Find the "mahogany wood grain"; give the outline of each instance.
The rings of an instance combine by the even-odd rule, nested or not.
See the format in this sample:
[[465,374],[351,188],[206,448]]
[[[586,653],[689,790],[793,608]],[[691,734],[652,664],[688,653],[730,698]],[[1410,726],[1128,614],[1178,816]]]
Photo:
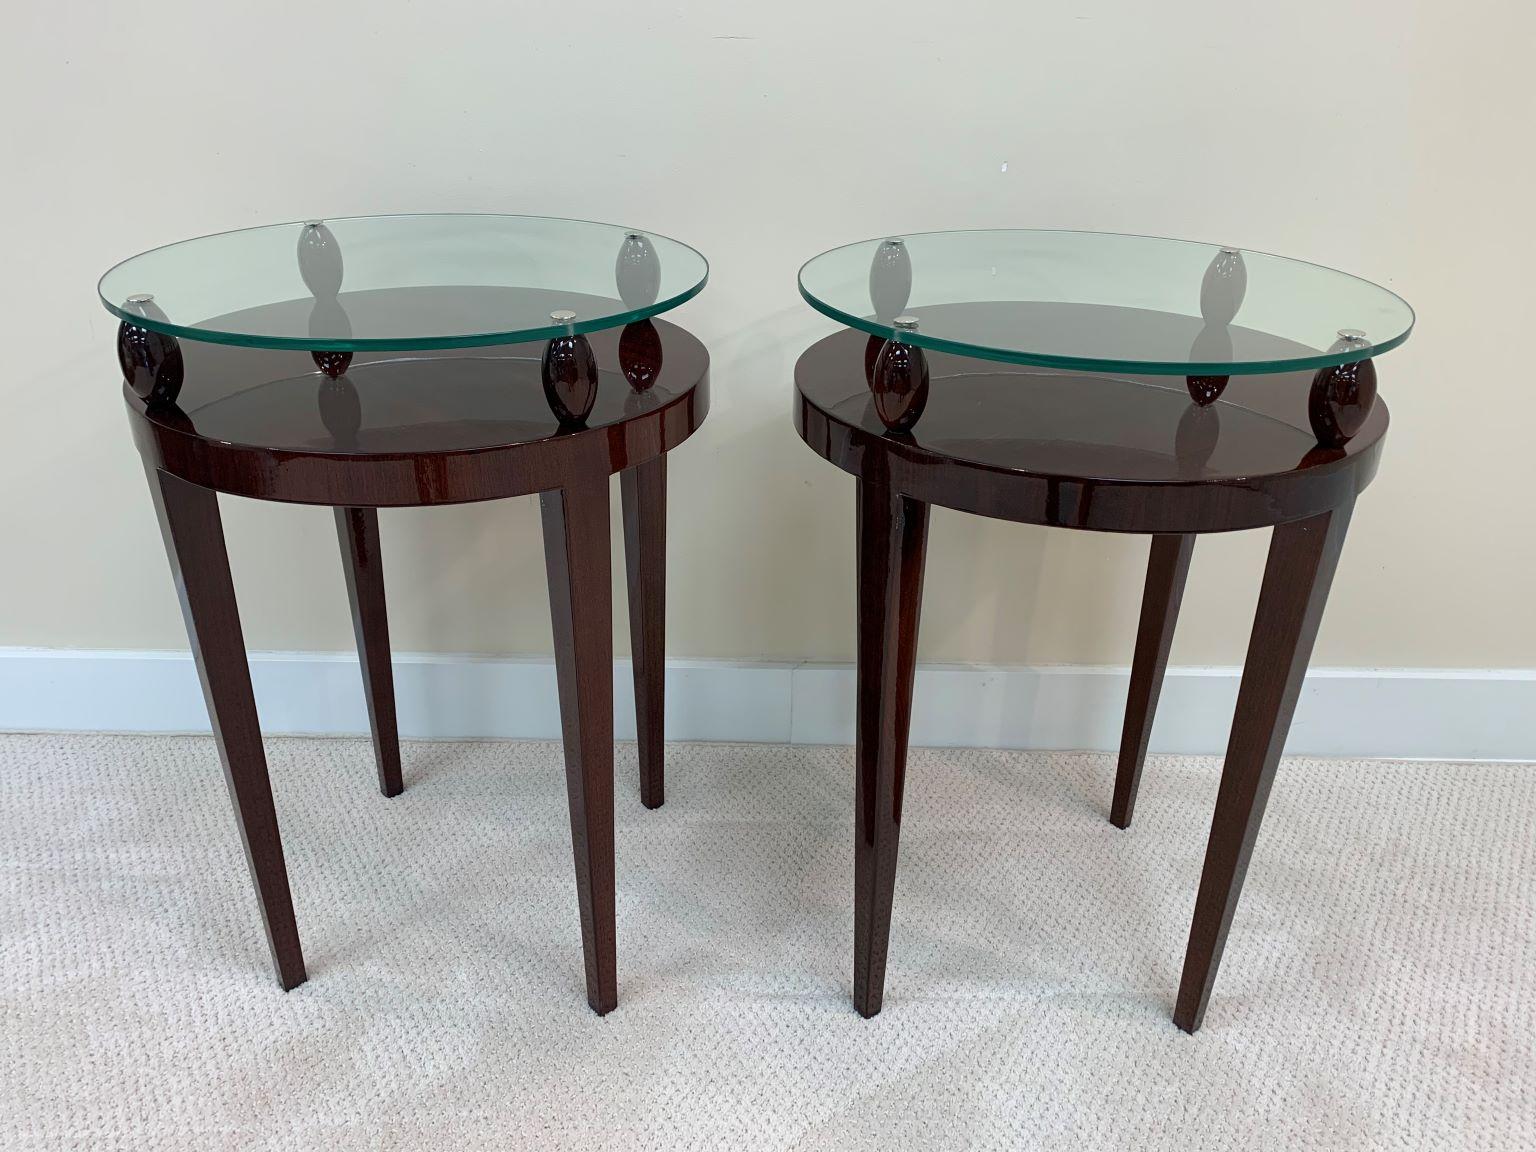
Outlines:
[[540,495],[566,767],[567,786],[589,1006],[601,1016],[617,1005],[615,903],[611,577],[608,482],[604,475]]
[[1130,823],[1195,542],[1194,534],[1171,535],[1161,534],[1152,537],[1147,574],[1131,675],[1110,818],[1114,825],[1124,830]]
[[380,791],[387,797],[394,797],[403,790],[403,784],[377,510],[370,508],[336,508],[334,512],[343,561],[343,568],[362,669]]
[[213,731],[259,905],[272,961],[282,987],[287,991],[305,982],[306,975],[224,537],[216,494],[151,467],[146,469]]
[[641,800],[645,807],[655,809],[664,803],[664,751],[666,520],[667,505],[666,456],[661,456],[620,473],[623,513]]
[[1203,1021],[1267,801],[1303,681],[1352,512],[1351,502],[1323,515],[1278,526],[1273,533],[1216,804],[1174,1016],[1175,1023],[1186,1032],[1195,1032]]
[[882,1006],[899,837],[929,515],[927,505],[900,494],[889,482],[866,474],[858,483],[857,530],[858,629],[857,633],[854,1005],[863,1017],[875,1016]]

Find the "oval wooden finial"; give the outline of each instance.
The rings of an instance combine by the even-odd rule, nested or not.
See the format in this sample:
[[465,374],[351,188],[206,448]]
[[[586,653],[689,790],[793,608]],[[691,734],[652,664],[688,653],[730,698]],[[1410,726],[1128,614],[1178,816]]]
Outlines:
[[342,376],[350,366],[353,359],[353,353],[344,351],[311,352],[312,360],[325,375],[333,379]]
[[[591,412],[597,394],[598,372],[595,356],[585,336],[571,332],[566,335],[554,338],[547,343],[541,361],[541,373],[545,395],[551,409],[563,426],[581,426]],[[576,312],[564,309],[551,312],[550,318],[553,323],[572,327],[576,318]]]
[[1357,329],[1342,329],[1329,351],[1359,353],[1360,359],[1318,370],[1314,376],[1308,400],[1309,422],[1320,444],[1326,447],[1342,447],[1360,430],[1371,412],[1377,394],[1377,379],[1373,360],[1368,355],[1371,345],[1364,332]]
[[648,391],[660,375],[663,357],[661,336],[650,319],[627,324],[619,335],[618,350],[620,367],[631,387],[637,392]]
[[1186,383],[1188,392],[1195,404],[1201,407],[1206,407],[1214,403],[1223,393],[1230,380],[1230,376],[1187,376]]
[[917,330],[918,320],[910,316],[897,316],[893,323],[896,332],[886,341],[876,359],[870,385],[876,413],[888,430],[903,433],[909,431],[917,422],[926,407],[930,381],[928,365],[922,347],[904,342],[903,333]]
[[[180,392],[185,374],[182,352],[176,337],[134,324],[125,319],[120,323],[117,336],[117,353],[124,380],[140,398],[151,406],[173,404]],[[156,304],[153,294],[134,294],[125,301],[124,310],[132,315],[148,319],[168,322],[167,314]]]

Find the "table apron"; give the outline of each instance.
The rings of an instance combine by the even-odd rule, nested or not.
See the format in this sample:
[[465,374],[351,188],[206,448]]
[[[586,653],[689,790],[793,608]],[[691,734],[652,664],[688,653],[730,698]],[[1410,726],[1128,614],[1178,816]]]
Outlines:
[[685,441],[704,420],[710,403],[707,373],[693,388],[665,406],[623,422],[523,443],[441,453],[403,453],[397,456],[307,452],[238,444],[220,444],[177,430],[146,415],[143,402],[125,389],[125,401],[135,441],[147,464],[207,489],[256,499],[315,505],[357,507],[425,506],[493,500],[551,490],[595,474],[612,475],[652,460]]

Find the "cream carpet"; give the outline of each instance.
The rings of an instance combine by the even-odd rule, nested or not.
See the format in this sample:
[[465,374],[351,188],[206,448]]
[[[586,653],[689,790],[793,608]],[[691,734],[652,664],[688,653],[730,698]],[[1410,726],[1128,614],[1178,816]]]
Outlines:
[[638,805],[632,745],[618,753],[619,1009],[600,1020],[586,1009],[559,747],[533,743],[413,744],[405,748],[406,794],[384,801],[363,740],[273,739],[268,746],[311,981],[289,995],[275,988],[215,752],[208,738],[0,736],[0,1146],[5,1149],[952,1148],[1534,1148],[1536,1133],[1536,767],[1294,760],[1283,764],[1204,1030],[1189,1038],[1169,1021],[1217,779],[1211,759],[1153,758],[1129,833],[1105,821],[1114,765],[1103,755],[918,750],[912,755],[884,1014],[865,1022],[850,1008],[852,755],[848,749],[681,745],[669,748],[668,805],[654,814]]

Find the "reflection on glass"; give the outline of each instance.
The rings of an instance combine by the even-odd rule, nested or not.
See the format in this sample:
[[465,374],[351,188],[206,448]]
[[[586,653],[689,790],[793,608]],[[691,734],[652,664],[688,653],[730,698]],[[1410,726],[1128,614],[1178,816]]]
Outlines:
[[[323,222],[309,221],[302,226],[297,246],[297,259],[301,277],[315,299],[309,321],[310,337],[328,340],[351,337],[352,331],[349,318],[338,298],[344,275],[344,265],[340,247],[331,231]],[[310,354],[315,364],[329,377],[340,377],[352,362],[352,352],[314,351]]]
[[1213,259],[1206,271],[1201,284],[1200,303],[1201,315],[1207,325],[1227,325],[1232,323],[1241,308],[1247,289],[1247,270],[1240,250],[1223,247]]
[[[1224,324],[1207,323],[1197,334],[1191,345],[1189,359],[1193,362],[1223,363],[1231,360],[1233,353],[1233,343],[1229,328]],[[1203,407],[1212,404],[1224,391],[1231,378],[1227,375],[1186,376],[1186,384],[1190,395],[1197,405]]]
[[[1200,311],[1204,324],[1192,343],[1189,358],[1192,362],[1227,362],[1233,359],[1233,342],[1229,328],[1242,306],[1247,291],[1247,271],[1241,252],[1232,248],[1221,248],[1211,262],[1203,275],[1200,293]],[[1230,379],[1227,374],[1186,376],[1187,388],[1196,405],[1203,407],[1212,404],[1222,394]]]
[[[145,321],[146,327],[196,329],[196,337],[252,347],[387,351],[542,342],[561,333],[547,325],[550,310],[571,307],[580,313],[578,328],[589,332],[623,324],[672,309],[697,293],[707,279],[707,264],[697,251],[663,236],[594,222],[481,214],[424,214],[289,222],[192,239],[134,256],[108,271],[98,286],[103,303],[122,319],[121,301],[132,292],[154,292],[171,321]],[[354,331],[350,339],[312,336],[308,327],[309,301],[343,295]],[[860,294],[868,265],[867,253],[859,263]],[[619,301],[620,286],[626,300],[650,302],[630,308]]]
[[898,237],[884,240],[874,253],[869,273],[869,293],[875,317],[883,323],[892,323],[893,319],[904,312],[909,302],[913,280],[912,266],[909,253],[903,240]]
[[648,238],[639,232],[630,232],[624,238],[615,264],[615,278],[619,297],[626,307],[636,309],[648,307],[657,300],[661,285],[661,269],[659,256]]
[[585,420],[595,403],[598,381],[598,372],[595,356],[586,337],[573,332],[576,315],[574,311],[563,309],[550,313],[550,322],[567,327],[567,335],[548,340],[542,357],[541,372],[545,395],[551,409],[563,426],[580,426]]
[[297,246],[297,256],[300,273],[306,286],[316,298],[334,297],[339,294],[343,279],[344,269],[341,251],[334,235],[323,222],[311,221],[302,226]]
[[871,388],[876,414],[890,432],[905,432],[914,427],[927,404],[930,378],[925,354],[920,347],[906,342],[904,337],[918,329],[917,317],[902,315],[893,319],[895,331],[891,340],[886,342],[876,361]]
[[[1059,369],[1180,376],[1262,374],[1321,368],[1329,358],[1317,336],[1345,323],[1371,331],[1377,356],[1406,340],[1413,323],[1412,309],[1391,292],[1354,277],[1314,265],[1245,250],[1150,237],[1041,230],[1000,229],[902,235],[899,247],[886,238],[862,241],[816,256],[800,269],[800,291],[810,305],[842,324],[886,338],[891,334],[890,318],[900,314],[920,315],[923,327],[909,341],[931,350]],[[1231,362],[1196,364],[1186,359],[1191,342],[1202,325],[1231,326],[1234,348]]]
[[[345,306],[335,297],[316,298],[312,306],[309,324],[310,336],[320,339],[350,338],[353,330]],[[337,377],[346,372],[353,359],[353,353],[336,351],[315,351],[311,353],[314,363],[328,376]]]

